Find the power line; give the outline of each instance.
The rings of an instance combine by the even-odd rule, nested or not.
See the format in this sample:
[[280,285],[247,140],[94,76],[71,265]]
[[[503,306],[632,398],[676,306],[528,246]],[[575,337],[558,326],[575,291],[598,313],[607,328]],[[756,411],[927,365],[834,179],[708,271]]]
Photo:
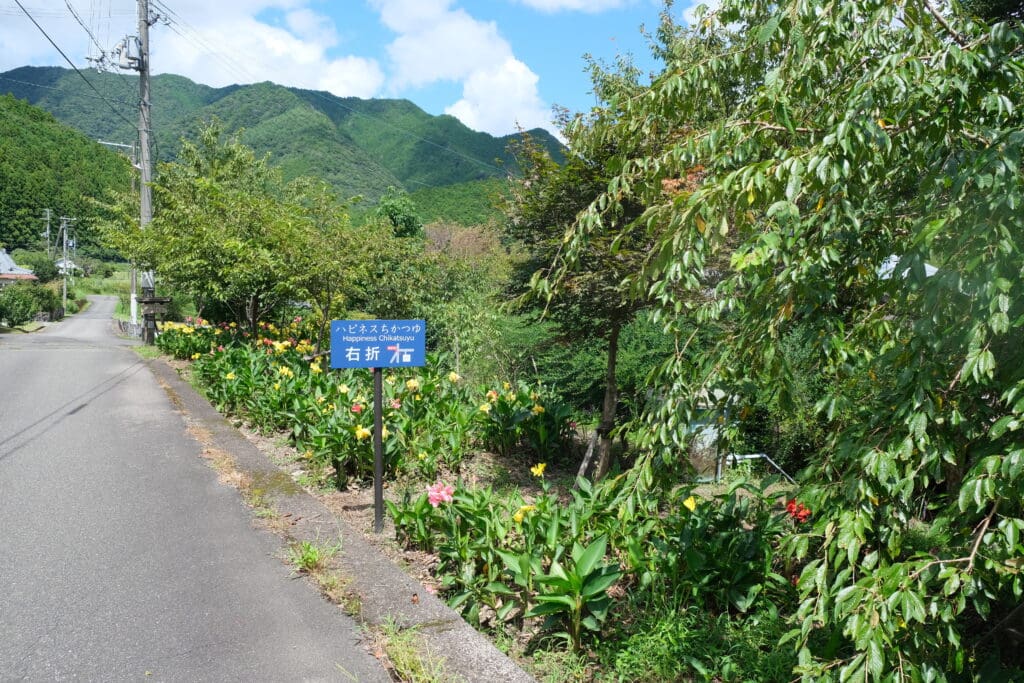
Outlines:
[[[69,0],[64,0],[65,4],[75,20],[87,34],[92,42],[98,50],[98,57],[94,59],[90,57],[87,58],[90,62],[95,61],[97,64],[97,70],[101,70],[107,62],[107,54],[105,48],[98,40],[91,29],[82,20],[80,16],[71,4]],[[123,73],[117,72],[120,81],[125,88],[127,88],[131,97],[132,89]]]
[[[504,169],[453,149],[435,141],[423,137],[380,118],[345,105],[338,96],[329,97],[320,91],[302,89],[320,99],[343,109],[354,115],[373,120],[412,139],[434,147],[451,155],[456,156],[477,165],[504,174]],[[187,23],[182,17],[160,0],[152,0],[153,5],[165,13],[168,27],[184,39],[189,40],[189,38],[173,28],[172,21],[195,35],[193,43],[214,56],[221,58],[222,64],[227,64],[229,70],[249,80],[260,82],[260,78],[250,72],[241,64],[228,55],[205,43],[198,31]]]
[[[33,87],[47,89],[57,91],[62,90],[59,87],[49,86],[37,83],[11,78],[0,74],[0,80],[7,81]],[[84,93],[79,93],[80,96],[96,99],[105,99],[104,97],[82,92]],[[130,106],[135,106],[136,102],[131,102],[122,100],[114,99],[114,102]]]
[[105,50],[93,33],[91,29],[84,23],[72,5],[71,5],[69,0],[65,0],[65,4],[75,20],[85,31],[94,45],[95,45],[99,52],[99,56],[102,58],[105,54]]
[[125,117],[112,104],[85,76],[74,64],[66,54],[47,33],[36,20],[22,4],[19,0],[13,0],[50,43],[61,55],[64,59],[82,79],[108,106],[115,114],[133,128],[135,125]]

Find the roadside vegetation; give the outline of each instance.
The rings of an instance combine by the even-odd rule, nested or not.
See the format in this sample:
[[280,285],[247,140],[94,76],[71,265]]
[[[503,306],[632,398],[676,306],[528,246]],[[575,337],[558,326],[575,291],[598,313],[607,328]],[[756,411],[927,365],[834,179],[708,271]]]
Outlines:
[[[431,555],[437,593],[502,646],[567,680],[880,681],[1012,681],[1024,675],[1020,634],[1024,627],[1024,386],[1021,173],[1024,32],[1016,9],[995,3],[938,6],[925,0],[764,2],[725,0],[686,28],[666,18],[651,39],[665,67],[649,81],[629,64],[591,65],[598,106],[561,122],[571,155],[558,164],[526,136],[513,150],[522,176],[510,178],[500,231],[421,226],[403,194],[355,227],[348,206],[322,183],[307,178],[285,182],[277,169],[213,123],[161,170],[154,187],[158,210],[150,231],[135,231],[130,197],[108,208],[107,236],[122,254],[159,274],[196,308],[198,318],[164,326],[157,343],[185,361],[213,403],[264,432],[283,433],[301,455],[303,484],[344,488],[370,476],[372,458],[369,374],[328,370],[326,325],[332,318],[426,318],[432,354],[426,368],[390,373],[384,386],[386,471],[397,491],[388,508],[399,544]],[[796,476],[796,485],[733,474],[718,488],[701,485],[690,450],[710,424],[721,453],[769,452]],[[469,467],[486,454],[517,474],[512,485],[482,484]]]

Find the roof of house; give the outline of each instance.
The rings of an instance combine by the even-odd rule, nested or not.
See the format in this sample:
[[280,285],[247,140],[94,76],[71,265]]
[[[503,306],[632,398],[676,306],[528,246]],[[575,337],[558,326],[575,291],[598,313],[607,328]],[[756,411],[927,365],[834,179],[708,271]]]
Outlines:
[[28,269],[22,268],[16,265],[13,260],[7,253],[5,249],[0,248],[0,279],[9,280],[35,280],[38,278]]

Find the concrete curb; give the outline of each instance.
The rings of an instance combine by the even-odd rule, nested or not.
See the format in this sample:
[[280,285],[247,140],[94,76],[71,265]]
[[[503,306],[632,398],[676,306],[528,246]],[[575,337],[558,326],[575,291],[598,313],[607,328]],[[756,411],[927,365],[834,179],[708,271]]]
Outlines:
[[[349,588],[359,596],[361,603],[359,619],[373,626],[381,625],[389,620],[402,627],[416,627],[430,656],[443,659],[446,674],[454,681],[528,683],[535,680],[462,619],[460,615],[406,574],[370,544],[358,530],[351,528],[311,495],[299,489],[285,491],[275,490],[269,494],[273,508],[280,514],[299,520],[292,526],[290,534],[295,540],[315,542],[340,538],[343,546],[335,559],[344,575],[352,580]],[[238,470],[256,479],[282,475],[280,469],[242,435],[199,394],[165,360],[157,358],[147,363],[187,423],[204,430],[215,447],[231,455]]]

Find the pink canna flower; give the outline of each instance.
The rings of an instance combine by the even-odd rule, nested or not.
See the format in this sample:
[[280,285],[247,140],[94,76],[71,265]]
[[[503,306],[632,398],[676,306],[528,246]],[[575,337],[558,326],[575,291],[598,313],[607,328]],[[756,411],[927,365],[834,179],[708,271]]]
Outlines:
[[442,503],[450,503],[454,500],[453,496],[454,490],[451,485],[446,485],[439,481],[432,486],[427,486],[428,501],[432,506],[436,508]]

